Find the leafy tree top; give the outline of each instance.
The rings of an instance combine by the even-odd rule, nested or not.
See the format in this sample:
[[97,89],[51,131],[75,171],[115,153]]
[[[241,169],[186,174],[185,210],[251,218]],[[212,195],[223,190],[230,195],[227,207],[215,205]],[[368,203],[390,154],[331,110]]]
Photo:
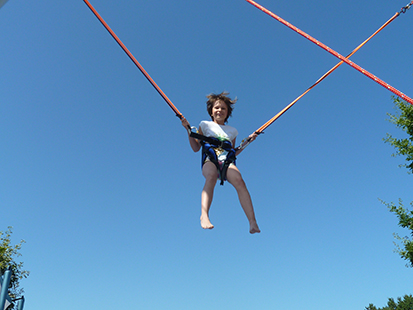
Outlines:
[[389,298],[388,302],[386,306],[382,308],[378,308],[372,304],[365,308],[365,310],[412,310],[413,308],[413,296],[411,295],[406,295],[402,298],[398,297],[396,301],[392,298]]
[[398,155],[405,156],[407,163],[401,166],[405,167],[409,170],[409,174],[413,172],[413,105],[410,104],[398,98],[393,97],[394,102],[395,104],[396,114],[388,113],[389,121],[394,124],[399,128],[406,132],[407,136],[406,138],[396,138],[392,135],[388,133],[384,141],[391,144],[397,151],[392,155],[394,156]]

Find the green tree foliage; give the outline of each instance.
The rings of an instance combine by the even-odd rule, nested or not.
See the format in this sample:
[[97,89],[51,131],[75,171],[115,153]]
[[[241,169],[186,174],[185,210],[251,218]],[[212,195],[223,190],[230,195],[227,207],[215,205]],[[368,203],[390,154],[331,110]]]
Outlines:
[[384,140],[386,143],[390,143],[396,150],[393,156],[401,155],[406,157],[405,158],[408,164],[400,165],[406,167],[411,174],[413,171],[413,105],[410,104],[398,98],[392,97],[395,105],[396,114],[392,114],[388,113],[389,121],[407,133],[407,137],[403,138],[394,138],[389,132]]
[[[15,261],[16,258],[21,256],[20,252],[22,245],[26,241],[22,240],[18,244],[14,245],[11,244],[12,227],[8,227],[8,230],[4,232],[0,232],[0,274],[4,274],[5,270],[10,267],[12,272],[9,289],[9,294],[12,299],[18,298],[23,294],[23,290],[20,286],[20,280],[29,276],[29,272],[22,269],[24,263]],[[13,304],[7,309],[13,309]]]
[[398,297],[396,302],[393,298],[389,298],[388,302],[386,306],[382,308],[378,308],[371,304],[367,307],[366,306],[365,310],[413,310],[413,296],[411,295],[406,295],[402,298]]
[[[389,121],[401,129],[407,134],[405,138],[396,138],[389,134],[387,136],[384,140],[396,148],[396,153],[392,156],[401,155],[406,157],[407,164],[401,165],[408,169],[409,173],[413,173],[413,105],[410,104],[398,98],[392,97],[395,104],[396,114],[387,113],[390,117]],[[393,203],[386,203],[382,201],[389,209],[393,213],[396,215],[399,221],[398,225],[409,230],[412,238],[407,237],[401,237],[397,234],[394,234],[396,239],[401,243],[396,245],[396,252],[404,259],[408,261],[407,267],[413,267],[413,209],[409,210],[409,208],[405,208],[401,199],[399,199],[398,207]],[[413,207],[413,201],[410,205],[410,209]]]
[[408,229],[411,235],[411,238],[407,236],[401,237],[395,233],[395,239],[399,241],[399,243],[395,243],[396,247],[395,252],[399,254],[403,259],[407,261],[406,267],[413,267],[413,202],[410,203],[410,210],[407,208],[405,208],[401,199],[399,199],[399,205],[397,206],[393,203],[387,203],[383,202],[389,209],[393,213],[396,215],[399,221],[398,225],[403,228]]
[[[396,149],[396,153],[392,156],[401,155],[405,157],[407,163],[401,166],[407,168],[409,173],[413,173],[413,106],[399,98],[392,97],[395,104],[396,114],[387,113],[390,117],[389,121],[397,126],[397,128],[401,129],[407,134],[405,138],[395,138],[390,134],[383,140],[387,143],[389,143]],[[399,244],[395,242],[396,246],[396,251],[403,259],[407,260],[407,267],[413,267],[413,201],[410,205],[410,210],[404,206],[400,198],[398,205],[391,203],[381,202],[388,207],[389,211],[395,214],[399,221],[398,225],[409,230],[411,237],[401,237],[397,234],[394,235]],[[378,308],[372,304],[365,308],[365,310],[413,310],[413,295],[406,295],[402,298],[399,297],[396,302],[393,298],[389,298],[387,305],[382,308]]]

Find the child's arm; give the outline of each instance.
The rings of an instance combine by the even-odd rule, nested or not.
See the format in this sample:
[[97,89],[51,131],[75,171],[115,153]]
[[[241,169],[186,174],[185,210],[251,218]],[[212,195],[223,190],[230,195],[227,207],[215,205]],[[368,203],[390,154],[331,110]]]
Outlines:
[[[258,135],[255,131],[254,133],[253,133],[250,135],[249,135],[248,139],[250,139],[250,142],[254,141]],[[236,151],[235,156],[238,156],[243,150],[243,148],[236,148]],[[233,145],[235,145],[235,140],[234,138]]]
[[[196,139],[189,136],[190,132],[188,132],[188,127],[189,128],[191,128],[189,122],[183,117],[181,121],[183,126],[187,131],[188,133],[188,137],[189,141],[191,147],[194,152],[198,152],[199,151],[201,147],[201,143]],[[199,129],[199,133],[202,134],[202,132],[200,128]]]

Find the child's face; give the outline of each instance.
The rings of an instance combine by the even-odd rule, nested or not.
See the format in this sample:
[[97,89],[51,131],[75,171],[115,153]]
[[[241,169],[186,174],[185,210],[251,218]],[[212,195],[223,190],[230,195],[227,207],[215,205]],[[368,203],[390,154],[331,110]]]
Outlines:
[[228,108],[226,104],[226,103],[221,100],[217,100],[214,104],[213,108],[212,109],[212,117],[214,122],[219,124],[224,125],[228,114]]

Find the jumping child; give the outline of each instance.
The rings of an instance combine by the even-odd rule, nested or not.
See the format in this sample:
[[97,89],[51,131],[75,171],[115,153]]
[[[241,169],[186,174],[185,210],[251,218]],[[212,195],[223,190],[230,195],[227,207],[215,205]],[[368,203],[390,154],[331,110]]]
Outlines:
[[[248,190],[239,170],[235,164],[235,159],[242,151],[242,149],[234,149],[236,138],[239,132],[233,127],[226,125],[228,118],[232,115],[233,105],[236,101],[229,98],[227,92],[223,92],[219,94],[211,94],[207,96],[207,109],[212,121],[201,121],[198,131],[199,134],[204,136],[209,137],[207,141],[199,140],[189,136],[189,142],[191,147],[194,152],[198,152],[202,148],[202,173],[205,178],[205,184],[202,191],[201,200],[201,215],[200,220],[202,228],[206,229],[210,229],[214,228],[209,218],[209,212],[213,197],[215,185],[219,177],[223,183],[224,179],[233,185],[237,192],[240,203],[246,215],[249,222],[251,234],[261,233],[256,220],[251,198]],[[187,130],[190,126],[189,122],[183,117],[182,124]],[[255,140],[257,134],[253,133],[249,137],[251,141]]]

